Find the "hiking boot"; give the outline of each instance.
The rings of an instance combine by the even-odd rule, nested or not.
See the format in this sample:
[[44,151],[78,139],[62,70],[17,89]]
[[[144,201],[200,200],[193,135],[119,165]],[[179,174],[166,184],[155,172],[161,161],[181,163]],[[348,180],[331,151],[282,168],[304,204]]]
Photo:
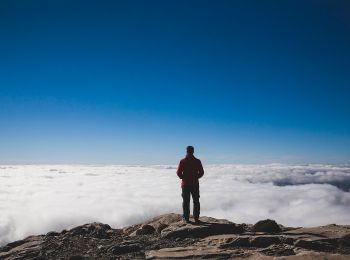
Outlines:
[[195,218],[195,224],[200,224],[202,222],[197,218]]
[[182,219],[183,223],[187,223],[185,224],[190,223],[189,219],[188,219],[184,217]]

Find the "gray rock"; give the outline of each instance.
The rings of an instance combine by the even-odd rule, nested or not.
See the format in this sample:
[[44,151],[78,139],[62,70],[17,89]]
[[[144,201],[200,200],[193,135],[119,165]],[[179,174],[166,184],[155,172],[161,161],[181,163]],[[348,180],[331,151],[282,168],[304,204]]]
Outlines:
[[134,252],[138,252],[142,250],[143,250],[143,248],[141,244],[137,243],[121,243],[123,244],[111,246],[107,251],[115,255],[124,254]]
[[173,223],[166,228],[161,231],[161,237],[166,238],[184,238],[188,237],[201,238],[214,235],[223,234],[239,234],[245,232],[242,226],[231,222],[226,220],[215,219],[206,217],[200,217],[201,223],[197,225],[185,224],[181,222],[177,222]]
[[250,247],[250,237],[248,236],[243,236],[241,237],[237,237],[232,240],[228,241],[227,242],[220,245],[219,247],[222,248],[229,248],[246,247]]
[[46,235],[46,237],[51,237],[58,236],[61,234],[59,232],[51,231],[52,232],[48,232]]
[[149,235],[155,233],[156,230],[155,229],[152,225],[147,224],[142,226],[141,227],[141,228],[137,230],[136,230],[135,234],[136,232],[136,235]]
[[339,240],[339,245],[342,247],[346,247],[350,248],[350,234],[342,236]]
[[276,245],[272,245],[269,247],[261,250],[258,252],[262,252],[264,255],[273,256],[288,256],[295,255],[295,253],[292,246],[283,244],[278,244]]
[[338,244],[337,246],[338,243],[336,239],[322,239],[312,240],[304,239],[300,239],[296,241],[295,246],[307,249],[309,249],[317,251],[331,251],[337,248]]
[[93,237],[95,238],[106,239],[110,238],[110,234],[107,231],[111,229],[110,225],[99,223],[93,222],[95,223],[91,223],[76,227],[70,230],[69,229],[69,234],[75,236],[79,235],[84,236]]
[[168,225],[163,223],[159,223],[159,224],[155,226],[156,230],[156,233],[159,234],[160,234],[162,230],[168,227]]
[[258,237],[253,237],[250,242],[250,244],[252,247],[263,248],[267,247],[273,244],[280,244],[281,242],[281,241],[280,237],[276,236],[256,236]]
[[[39,260],[54,259],[82,259],[86,260],[95,259],[167,259],[171,258],[184,259],[264,259],[292,259],[299,260],[328,259],[341,260],[349,259],[350,253],[350,226],[328,225],[319,227],[303,228],[281,227],[282,231],[278,233],[272,233],[267,234],[260,231],[252,232],[252,225],[236,224],[227,220],[202,217],[199,225],[192,223],[188,224],[181,221],[181,215],[172,213],[154,218],[148,221],[122,229],[113,229],[108,225],[100,223],[91,223],[76,227],[70,230],[65,230],[60,233],[50,232],[45,235],[31,236],[21,240],[10,243],[0,248],[0,259],[35,259]],[[271,228],[266,231],[271,232]]]
[[255,232],[259,232],[274,233],[278,233],[282,231],[281,227],[273,220],[267,219],[265,220],[258,221],[252,228],[252,231]]
[[78,255],[74,255],[70,257],[69,260],[85,260],[90,259],[89,256]]

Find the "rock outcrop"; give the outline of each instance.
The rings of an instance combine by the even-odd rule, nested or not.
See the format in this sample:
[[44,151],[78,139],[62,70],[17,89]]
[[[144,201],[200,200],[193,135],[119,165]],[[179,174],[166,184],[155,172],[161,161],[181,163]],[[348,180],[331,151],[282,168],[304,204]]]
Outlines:
[[60,232],[50,232],[45,235],[31,236],[24,239],[10,243],[0,248],[0,259],[119,259],[232,259],[310,259],[350,259],[350,226],[330,225],[311,228],[298,228],[284,227],[271,220],[260,221],[254,225],[236,224],[227,220],[207,217],[200,217],[200,224],[190,223],[183,223],[180,215],[174,213],[159,216],[143,223],[120,229],[113,229],[109,225],[100,223],[90,223]]
[[266,220],[262,220],[257,222],[252,228],[252,231],[257,232],[277,233],[278,233],[282,231],[281,227],[273,220],[267,219]]

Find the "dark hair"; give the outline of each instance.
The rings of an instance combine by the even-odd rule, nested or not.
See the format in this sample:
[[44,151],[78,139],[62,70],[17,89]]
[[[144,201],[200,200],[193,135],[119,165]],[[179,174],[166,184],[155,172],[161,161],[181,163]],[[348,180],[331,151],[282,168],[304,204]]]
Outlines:
[[194,147],[192,146],[187,146],[186,151],[188,152],[186,153],[193,154],[194,152]]

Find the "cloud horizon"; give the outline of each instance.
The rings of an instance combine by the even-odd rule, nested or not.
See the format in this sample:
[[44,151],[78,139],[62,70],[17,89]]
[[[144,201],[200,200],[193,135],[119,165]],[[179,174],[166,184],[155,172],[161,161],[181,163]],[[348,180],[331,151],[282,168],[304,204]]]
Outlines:
[[[106,223],[115,228],[142,222],[157,215],[172,212],[181,213],[181,194],[179,181],[175,173],[176,165],[131,166],[117,165],[0,165],[0,176],[2,187],[0,194],[1,215],[0,220],[0,245],[35,234],[44,234],[52,230],[58,231],[93,221]],[[329,165],[319,164],[297,165],[275,164],[217,164],[215,165],[204,165],[206,175],[200,180],[201,204],[201,214],[218,218],[225,218],[237,223],[253,223],[262,219],[271,218],[286,226],[316,226],[328,224],[350,224],[350,165]]]

